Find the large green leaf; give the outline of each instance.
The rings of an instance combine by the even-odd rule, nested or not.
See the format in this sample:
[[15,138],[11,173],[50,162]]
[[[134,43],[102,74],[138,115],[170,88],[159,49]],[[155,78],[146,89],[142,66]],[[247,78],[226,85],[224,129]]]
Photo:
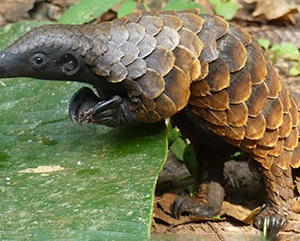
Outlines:
[[124,1],[125,0],[82,0],[77,4],[73,5],[67,10],[64,13],[59,20],[60,23],[69,24],[80,24],[89,22],[96,18],[100,16],[107,11],[112,7]]
[[22,35],[35,27],[46,24],[48,24],[51,22],[44,22],[30,21],[26,21],[24,22],[20,22],[6,25],[6,26],[0,29],[0,49],[6,47],[12,43]]
[[[0,83],[0,170],[1,174],[0,185],[1,200],[0,239],[5,240],[56,240],[60,239],[69,240],[144,240],[149,237],[154,191],[156,180],[165,158],[167,149],[165,128],[163,123],[129,128],[110,128],[89,124],[81,126],[76,126],[70,122],[67,109],[68,103],[72,95],[82,85],[77,83],[20,79],[2,79]],[[9,43],[11,36],[21,35],[13,25],[10,29],[0,30],[0,48]],[[58,166],[62,170],[45,173],[28,173],[28,169],[33,168],[36,172],[38,166]]]

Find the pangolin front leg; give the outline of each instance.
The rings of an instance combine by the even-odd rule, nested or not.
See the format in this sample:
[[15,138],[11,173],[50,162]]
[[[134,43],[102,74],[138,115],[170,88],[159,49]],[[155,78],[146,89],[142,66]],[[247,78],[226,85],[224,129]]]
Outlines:
[[90,122],[104,125],[113,127],[123,125],[133,124],[135,122],[133,114],[129,111],[128,102],[126,99],[122,99],[120,96],[116,95],[107,100],[102,100],[89,88],[83,87],[74,94],[70,102],[69,109],[69,113],[71,120],[75,123],[81,124],[84,122]]

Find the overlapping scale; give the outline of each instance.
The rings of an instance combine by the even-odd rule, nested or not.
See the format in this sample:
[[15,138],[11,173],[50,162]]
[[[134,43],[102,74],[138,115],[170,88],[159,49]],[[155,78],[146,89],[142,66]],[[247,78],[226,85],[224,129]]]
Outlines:
[[153,69],[163,76],[170,72],[174,65],[175,59],[174,55],[171,50],[166,49],[161,47],[157,47],[152,53],[152,54],[146,57],[145,59],[149,68]]
[[274,67],[273,67],[268,61],[266,65],[268,74],[265,80],[266,85],[267,85],[269,92],[268,97],[271,98],[277,98],[281,89],[281,84],[279,76]]
[[[204,98],[199,98],[200,101],[202,101],[202,103],[206,103],[206,108],[209,108],[216,111],[224,111],[229,109],[229,95],[227,91],[225,90],[221,90],[223,91],[219,91],[213,94],[208,95]],[[191,104],[193,103],[192,101]]]
[[228,33],[236,38],[245,46],[249,45],[250,44],[252,39],[250,35],[250,34],[240,27],[231,23],[229,23],[230,27],[228,31]]
[[[284,177],[279,170],[288,170],[289,166],[300,167],[300,148],[298,143],[299,133],[297,128],[299,124],[299,104],[289,93],[288,89],[283,85],[277,72],[265,58],[259,45],[251,39],[250,35],[240,28],[233,24],[228,24],[223,18],[207,15],[199,15],[198,10],[187,10],[182,12],[168,11],[161,13],[152,12],[143,14],[139,12],[109,23],[100,24],[97,31],[92,27],[86,37],[80,37],[76,44],[82,46],[82,53],[93,67],[95,73],[106,77],[107,81],[120,83],[128,89],[128,93],[133,96],[131,107],[137,118],[142,121],[157,121],[161,119],[170,117],[185,107],[190,108],[195,115],[205,123],[206,127],[229,143],[249,152],[251,156],[261,164],[264,169],[274,173],[265,173],[272,181],[269,187],[274,192],[280,188],[272,182]],[[66,41],[63,48],[77,48]],[[62,46],[61,40],[57,39],[53,44]],[[41,39],[39,43],[43,44],[46,40]],[[79,30],[76,35],[83,35]],[[134,92],[135,87],[138,91]]]
[[200,56],[201,53],[204,47],[203,43],[198,37],[195,33],[190,30],[184,28],[179,31],[180,36],[180,40],[179,44],[187,49],[193,53],[196,57]]
[[204,19],[197,14],[193,13],[195,12],[181,11],[183,12],[178,12],[177,15],[179,18],[183,20],[183,27],[189,29],[195,33],[197,33],[201,31],[203,23],[204,23]]
[[[238,104],[230,104],[229,108],[227,108],[227,124],[234,127],[239,127],[246,126],[248,118],[248,109],[245,103],[240,103]],[[226,102],[225,100],[224,102]]]
[[258,85],[262,83],[265,79],[267,72],[266,61],[264,56],[260,50],[259,52],[260,46],[258,46],[254,43],[253,43],[246,46],[247,54],[248,58],[246,63],[245,68],[249,73],[251,76],[252,84],[254,85]]
[[253,86],[252,87],[252,92],[250,98],[245,102],[248,108],[250,118],[251,117],[255,117],[262,113],[264,107],[267,100],[267,97],[269,92],[267,87],[265,83],[261,83],[261,84]]
[[146,73],[137,79],[136,80],[136,81],[141,87],[144,91],[150,98],[154,99],[161,95],[162,93],[165,89],[165,83],[164,78],[160,74],[155,71],[151,69],[148,69]]
[[284,149],[289,151],[293,151],[298,145],[298,139],[299,135],[298,128],[294,127],[290,133],[288,137],[285,138],[284,143]]
[[255,117],[249,117],[247,121],[246,128],[247,126],[246,130],[245,137],[250,140],[258,140],[263,137],[266,127],[266,121],[263,115],[261,114]]
[[263,110],[263,114],[266,120],[266,127],[269,129],[273,129],[273,130],[278,128],[282,125],[283,119],[283,108],[282,104],[279,99],[267,99],[267,101],[265,105]]
[[155,99],[155,100],[157,107],[156,106],[156,111],[160,114],[161,118],[167,118],[171,116],[175,113],[177,112],[177,108],[175,104],[167,95],[163,94],[160,95],[160,96]]
[[214,92],[220,91],[221,90],[230,86],[230,72],[228,67],[225,62],[221,59],[220,58],[209,64],[209,67],[208,74],[205,79],[206,79],[211,91]]
[[138,44],[144,37],[146,33],[145,27],[139,24],[135,23],[128,23],[127,22],[126,27],[129,32],[129,37],[128,41],[132,42],[136,44]]
[[124,54],[122,58],[121,59],[122,64],[124,64],[126,66],[130,64],[136,60],[139,55],[140,51],[140,50],[137,45],[131,42],[124,42],[120,47],[120,52],[121,50]]
[[219,52],[217,49],[217,43],[212,31],[208,29],[203,29],[198,35],[199,39],[202,41],[204,46],[201,56],[206,62],[210,63],[217,59],[219,56]]
[[139,49],[139,56],[140,58],[144,58],[149,55],[153,52],[157,44],[157,42],[156,38],[147,34],[146,34],[144,38],[137,44],[137,46]]
[[[201,17],[205,20],[203,26],[203,30],[210,30],[214,39],[218,39],[225,35],[228,31],[229,29],[229,25],[227,21],[226,21],[222,18],[217,16],[205,15],[201,15]],[[201,38],[199,34],[200,40]]]
[[126,76],[130,79],[134,79],[138,78],[144,74],[145,74],[148,68],[147,67],[147,62],[143,59],[138,57],[135,61],[128,65],[127,66],[128,76]]
[[183,46],[179,45],[174,52],[175,58],[175,60],[174,65],[175,65],[182,69],[186,74],[189,78],[191,82],[192,81],[199,77],[199,76],[201,72],[201,66],[199,61],[196,55],[195,55],[187,48]]
[[291,132],[293,126],[292,125],[292,118],[290,113],[286,114],[284,114],[283,117],[283,122],[279,129],[279,137],[282,138],[286,138]]
[[220,53],[220,57],[228,66],[231,72],[234,72],[242,69],[244,66],[247,59],[247,52],[245,46],[239,41],[236,38],[229,34],[228,34],[226,35],[225,35],[217,41],[217,47]]
[[181,19],[173,15],[166,13],[162,13],[158,15],[160,16],[159,17],[162,21],[163,19],[164,26],[167,26],[173,29],[178,31],[178,30],[182,28],[183,24],[184,21]]
[[[190,95],[190,80],[187,76],[183,70],[175,65],[171,71],[165,76],[165,89],[164,93],[175,103],[177,111],[178,111],[184,108],[189,99]],[[181,96],[181,98],[177,97]]]
[[230,73],[230,87],[229,85],[228,90],[230,101],[230,103],[235,104],[243,103],[244,102],[248,100],[251,95],[252,92],[251,77],[249,73],[245,70],[243,69],[239,71],[234,73]]
[[269,147],[271,148],[275,146],[277,142],[279,136],[278,133],[279,132],[278,129],[273,130],[269,129],[266,129],[263,136],[258,142],[258,143],[260,146]]
[[157,16],[145,15],[146,16],[142,16],[139,20],[139,24],[146,27],[145,28],[146,34],[151,35],[149,36],[154,36],[158,34],[162,29],[165,26],[164,23],[163,19],[162,19]]
[[164,26],[160,32],[156,35],[157,46],[163,47],[170,50],[174,50],[178,45],[180,40],[180,36],[178,32],[170,27]]

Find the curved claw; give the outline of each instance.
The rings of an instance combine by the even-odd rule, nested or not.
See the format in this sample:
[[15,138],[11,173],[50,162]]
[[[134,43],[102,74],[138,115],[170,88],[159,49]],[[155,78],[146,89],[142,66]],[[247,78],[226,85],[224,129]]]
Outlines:
[[109,126],[115,126],[119,125],[122,120],[122,112],[120,107],[123,99],[119,96],[114,96],[107,100],[101,100],[90,88],[84,87],[76,92],[73,96],[70,102],[69,107],[69,114],[71,119],[74,123],[81,124],[85,121],[101,124]]
[[190,196],[184,193],[180,195],[178,195],[174,202],[172,212],[174,217],[178,219],[183,213],[187,213],[194,216],[201,217],[212,217],[216,215],[220,212],[223,199],[224,199],[224,189],[219,183],[212,181],[208,182],[205,182],[199,185],[198,191],[194,197],[190,197]]
[[100,99],[90,88],[84,87],[80,89],[72,96],[69,106],[69,114],[70,118],[73,122],[74,123],[81,124],[82,122],[80,117],[84,114],[83,113],[92,108],[98,103],[100,102]]
[[[117,118],[119,114],[119,108],[122,101],[122,98],[119,96],[113,96],[111,99],[99,102],[92,108],[82,113],[80,117],[80,122],[88,121],[90,122],[94,122],[102,124],[105,124],[102,122],[109,123],[105,125],[113,126],[117,125],[118,121],[115,120],[119,118]],[[109,119],[112,121],[107,121]],[[116,122],[116,124],[113,123]]]
[[219,209],[215,210],[213,206],[207,205],[201,205],[195,200],[191,197],[185,193],[181,193],[183,194],[178,195],[174,202],[172,212],[174,217],[177,219],[184,213],[188,213],[195,216],[200,217],[211,217],[216,215],[219,213]]
[[281,215],[277,213],[268,206],[264,209],[263,209],[261,213],[257,215],[254,221],[254,226],[260,230],[262,231],[266,229],[267,236],[268,240],[272,241],[277,239],[279,231],[285,226],[287,222],[287,218],[285,215]]

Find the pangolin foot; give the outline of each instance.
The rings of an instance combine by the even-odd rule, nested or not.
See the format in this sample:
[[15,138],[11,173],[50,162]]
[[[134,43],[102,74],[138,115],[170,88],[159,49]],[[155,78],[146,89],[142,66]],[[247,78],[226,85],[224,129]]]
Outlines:
[[198,193],[196,193],[194,197],[192,197],[185,193],[178,195],[174,202],[172,212],[174,217],[178,219],[181,215],[186,214],[199,217],[212,217],[219,214],[224,196],[224,190],[222,186],[218,183],[214,182],[210,182],[208,183],[204,183],[200,184],[198,189]]
[[120,105],[123,99],[119,96],[114,96],[107,100],[102,100],[89,88],[83,87],[74,94],[70,102],[69,109],[69,113],[71,120],[75,123],[81,124],[85,121],[90,122],[107,125],[108,126],[115,126],[119,125],[120,121]]
[[254,226],[260,230],[265,232],[267,236],[267,240],[272,241],[273,241],[277,240],[278,236],[278,232],[285,226],[287,222],[287,218],[286,216],[275,211],[269,206],[267,206],[257,215],[254,221]]

